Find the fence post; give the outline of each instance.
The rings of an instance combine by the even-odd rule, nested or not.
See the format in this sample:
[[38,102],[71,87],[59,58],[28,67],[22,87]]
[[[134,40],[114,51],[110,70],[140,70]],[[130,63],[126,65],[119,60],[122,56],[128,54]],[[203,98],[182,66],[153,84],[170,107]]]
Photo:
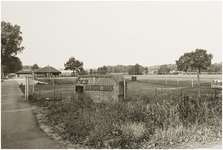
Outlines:
[[27,76],[27,99],[28,101],[29,91],[29,76]]
[[211,89],[213,85],[212,79],[211,77]]
[[166,78],[166,86],[167,84],[167,76]]
[[33,76],[33,91],[32,95],[34,93],[34,89],[35,81],[34,80],[35,78]]
[[53,98],[55,101],[55,84],[54,81],[55,83],[54,77],[53,75]]
[[27,78],[26,80],[27,77],[25,75],[25,100],[26,100],[27,88]]
[[192,80],[192,88],[193,86],[193,78]]
[[125,72],[124,74],[124,100],[126,100],[126,91],[125,86],[126,88],[125,81]]

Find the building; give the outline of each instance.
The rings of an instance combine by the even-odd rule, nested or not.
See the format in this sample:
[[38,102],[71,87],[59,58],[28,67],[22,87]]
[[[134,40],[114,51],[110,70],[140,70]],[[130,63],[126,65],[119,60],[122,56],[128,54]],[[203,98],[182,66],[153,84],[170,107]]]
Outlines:
[[117,102],[124,99],[124,92],[125,90],[125,95],[127,92],[127,82],[125,81],[126,85],[124,90],[124,79],[122,76],[118,76],[100,75],[97,76],[93,75],[88,75],[84,76],[79,76],[75,83],[75,93],[78,95],[84,95],[88,97],[96,103],[105,102]]
[[35,76],[38,77],[46,77],[59,76],[60,73],[61,75],[61,71],[58,70],[48,65],[48,66],[45,67],[37,70],[35,71],[34,72]]
[[21,70],[17,72],[16,71],[16,76],[19,77],[31,76],[33,74],[32,70],[28,69],[23,69]]

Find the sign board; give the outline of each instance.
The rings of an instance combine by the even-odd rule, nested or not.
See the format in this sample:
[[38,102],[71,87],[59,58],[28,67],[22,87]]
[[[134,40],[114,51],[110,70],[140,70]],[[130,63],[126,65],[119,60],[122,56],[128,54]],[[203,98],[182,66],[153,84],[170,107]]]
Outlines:
[[212,87],[210,88],[218,89],[222,89],[222,80],[217,79],[213,79],[215,80],[212,80]]
[[111,85],[86,85],[85,88],[86,91],[113,91],[113,86]]

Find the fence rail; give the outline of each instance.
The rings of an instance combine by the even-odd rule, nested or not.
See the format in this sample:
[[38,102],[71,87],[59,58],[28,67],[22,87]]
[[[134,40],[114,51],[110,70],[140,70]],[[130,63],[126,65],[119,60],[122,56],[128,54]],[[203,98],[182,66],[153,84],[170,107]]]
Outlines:
[[[174,86],[182,86],[193,87],[197,85],[198,85],[198,81],[196,76],[194,75],[184,75],[178,76],[180,75],[140,75],[142,76],[137,75],[139,76],[135,76],[133,77],[137,77],[137,82],[141,82],[150,83],[160,84]],[[217,75],[201,75],[200,78],[200,85],[202,85],[209,86],[211,89],[211,86],[213,79],[220,79],[221,81],[221,76]],[[131,81],[133,76],[126,76],[126,79],[129,81]]]

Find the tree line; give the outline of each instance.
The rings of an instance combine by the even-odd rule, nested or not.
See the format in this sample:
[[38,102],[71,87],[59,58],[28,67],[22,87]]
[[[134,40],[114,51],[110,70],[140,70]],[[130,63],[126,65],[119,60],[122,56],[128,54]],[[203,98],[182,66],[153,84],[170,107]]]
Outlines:
[[148,73],[148,67],[144,67],[138,64],[134,65],[127,65],[129,66],[121,65],[112,66],[108,65],[108,66],[105,65],[101,67],[99,67],[96,69],[90,69],[89,75],[90,74],[99,73],[103,74],[110,73],[127,73],[131,75],[141,75],[145,72],[146,73]]

